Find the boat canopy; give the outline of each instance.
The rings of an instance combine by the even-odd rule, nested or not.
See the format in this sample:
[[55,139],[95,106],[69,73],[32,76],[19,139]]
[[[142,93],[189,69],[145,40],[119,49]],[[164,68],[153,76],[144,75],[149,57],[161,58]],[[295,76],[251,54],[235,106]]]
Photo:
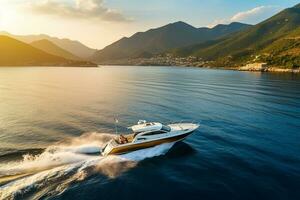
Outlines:
[[132,132],[137,133],[151,131],[161,130],[163,126],[161,123],[155,122],[147,122],[144,120],[140,120],[137,125],[135,125],[131,127],[130,128],[134,131]]

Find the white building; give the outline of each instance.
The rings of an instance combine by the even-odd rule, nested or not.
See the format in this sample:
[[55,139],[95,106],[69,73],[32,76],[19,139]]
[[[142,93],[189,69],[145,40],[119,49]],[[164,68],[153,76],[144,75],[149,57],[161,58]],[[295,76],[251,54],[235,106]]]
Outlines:
[[252,71],[263,71],[267,68],[267,64],[265,63],[252,63],[248,64],[245,66],[239,68],[239,70]]

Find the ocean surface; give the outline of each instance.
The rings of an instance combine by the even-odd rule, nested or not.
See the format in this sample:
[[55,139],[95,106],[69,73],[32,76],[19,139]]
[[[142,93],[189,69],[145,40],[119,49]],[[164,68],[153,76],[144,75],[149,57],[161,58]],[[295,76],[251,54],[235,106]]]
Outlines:
[[[0,199],[110,199],[114,200],[125,199],[202,199],[206,200],[221,199],[273,199],[300,199],[300,75],[284,73],[258,73],[178,67],[144,67],[105,66],[97,68],[52,68],[32,67],[0,68]],[[127,127],[134,124],[140,119],[163,122],[187,120],[200,122],[201,126],[195,133],[182,142],[175,144],[166,144],[120,156],[101,157],[99,153],[104,144],[116,134],[114,118],[118,118],[117,133],[128,133]]]

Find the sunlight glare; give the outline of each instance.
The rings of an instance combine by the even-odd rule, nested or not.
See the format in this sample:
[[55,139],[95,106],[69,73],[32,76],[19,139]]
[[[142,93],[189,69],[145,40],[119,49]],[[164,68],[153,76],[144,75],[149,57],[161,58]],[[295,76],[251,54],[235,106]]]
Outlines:
[[2,4],[0,8],[0,28],[1,30],[5,30],[12,26],[12,25],[15,26],[14,22],[16,21],[18,15],[17,14],[16,9],[11,6],[6,4]]

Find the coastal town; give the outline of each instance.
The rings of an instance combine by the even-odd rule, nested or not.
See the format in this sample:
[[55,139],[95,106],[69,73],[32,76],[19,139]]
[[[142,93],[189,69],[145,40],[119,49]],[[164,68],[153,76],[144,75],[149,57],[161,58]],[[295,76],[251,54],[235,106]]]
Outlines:
[[103,63],[101,64],[118,65],[126,65],[147,66],[186,66],[186,67],[190,66],[197,67],[201,67],[208,66],[210,62],[208,61],[204,61],[200,58],[194,56],[182,57],[176,57],[171,54],[160,54],[155,56],[146,58],[133,58],[123,59],[119,60],[109,61],[109,63]]
[[[111,61],[108,63],[103,63],[101,64],[116,65],[125,65],[146,66],[175,66],[192,67],[215,68],[215,61],[204,61],[202,58],[193,56],[181,57],[177,57],[171,54],[161,54],[152,57],[146,58],[136,58],[126,59]],[[222,68],[226,69],[242,71],[265,72],[283,72],[300,73],[300,68],[283,68],[271,66],[264,62],[259,62],[256,57],[252,62],[248,62],[240,65],[241,66],[227,66]]]

